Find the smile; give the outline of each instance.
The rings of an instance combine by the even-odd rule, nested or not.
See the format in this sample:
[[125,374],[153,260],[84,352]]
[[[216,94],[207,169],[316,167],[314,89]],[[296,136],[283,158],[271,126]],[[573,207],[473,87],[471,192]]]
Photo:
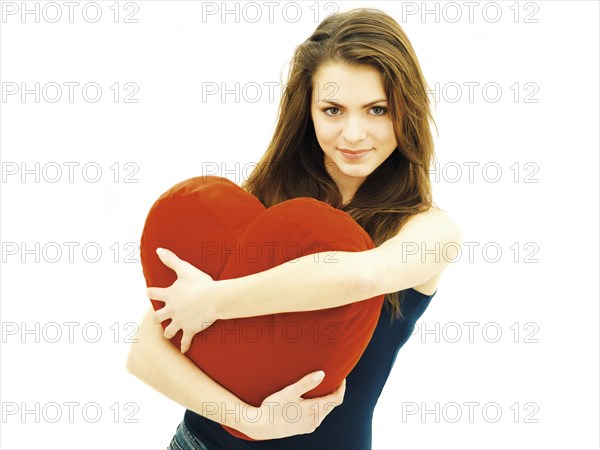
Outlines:
[[351,151],[342,149],[338,149],[343,156],[347,159],[352,160],[356,160],[366,157],[364,156],[370,153],[372,149],[355,151]]

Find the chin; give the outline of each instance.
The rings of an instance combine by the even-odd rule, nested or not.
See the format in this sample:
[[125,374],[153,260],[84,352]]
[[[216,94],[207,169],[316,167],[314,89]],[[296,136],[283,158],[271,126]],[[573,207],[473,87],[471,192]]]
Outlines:
[[344,176],[356,178],[364,178],[371,174],[374,171],[370,168],[356,168],[353,170],[348,170],[340,169],[340,174],[341,172]]

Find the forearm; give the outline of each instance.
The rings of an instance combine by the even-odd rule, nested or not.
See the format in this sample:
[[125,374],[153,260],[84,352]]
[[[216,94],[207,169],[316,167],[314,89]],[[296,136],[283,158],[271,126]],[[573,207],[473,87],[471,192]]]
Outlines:
[[218,281],[217,288],[220,292],[220,319],[250,317],[274,313],[315,310],[331,308],[370,298],[372,290],[364,267],[360,267],[361,252],[326,251],[305,256],[279,265],[268,270],[240,278]]
[[[151,307],[143,318],[136,336],[137,342],[132,343],[127,362],[127,370],[147,384],[172,400],[204,417],[233,428],[247,434],[246,424],[235,420],[237,415],[229,412],[237,410],[242,412],[252,407],[221,386],[207,375],[187,357],[181,353],[172,343],[163,337],[163,330],[161,324],[155,324],[152,320],[153,309]],[[230,414],[221,414],[227,410]],[[240,413],[237,417],[244,417]]]

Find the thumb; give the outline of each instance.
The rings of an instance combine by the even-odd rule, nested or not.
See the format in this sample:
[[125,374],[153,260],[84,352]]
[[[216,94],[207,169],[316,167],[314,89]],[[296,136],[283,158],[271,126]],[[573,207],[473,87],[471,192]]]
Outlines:
[[191,271],[195,271],[200,270],[188,262],[181,259],[173,252],[167,249],[158,247],[156,251],[159,257],[164,264],[178,274],[178,277],[180,274],[189,273],[191,269]]
[[176,267],[179,261],[180,261],[178,257],[171,251],[167,249],[158,247],[156,250],[156,252],[162,262],[168,267],[175,271],[176,271]]
[[323,381],[325,375],[324,371],[319,371],[308,374],[294,384],[290,386],[292,392],[295,398],[299,398],[305,393],[313,389]]

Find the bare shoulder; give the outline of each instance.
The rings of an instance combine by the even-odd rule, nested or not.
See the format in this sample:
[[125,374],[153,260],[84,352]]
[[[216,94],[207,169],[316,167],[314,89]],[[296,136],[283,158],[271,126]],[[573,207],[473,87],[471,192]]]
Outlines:
[[398,234],[401,234],[405,228],[410,228],[417,227],[421,229],[425,228],[440,239],[457,238],[452,241],[461,240],[461,231],[456,221],[445,211],[434,207],[432,207],[424,212],[416,214],[410,217],[404,225]]
[[[405,226],[409,225],[413,226],[430,228],[432,233],[438,236],[445,243],[451,243],[456,245],[454,247],[462,245],[463,240],[460,228],[456,222],[447,212],[432,206],[429,210],[415,215],[408,220]],[[424,283],[413,287],[413,289],[426,295],[432,295],[437,289],[440,278],[443,271],[441,271]]]

